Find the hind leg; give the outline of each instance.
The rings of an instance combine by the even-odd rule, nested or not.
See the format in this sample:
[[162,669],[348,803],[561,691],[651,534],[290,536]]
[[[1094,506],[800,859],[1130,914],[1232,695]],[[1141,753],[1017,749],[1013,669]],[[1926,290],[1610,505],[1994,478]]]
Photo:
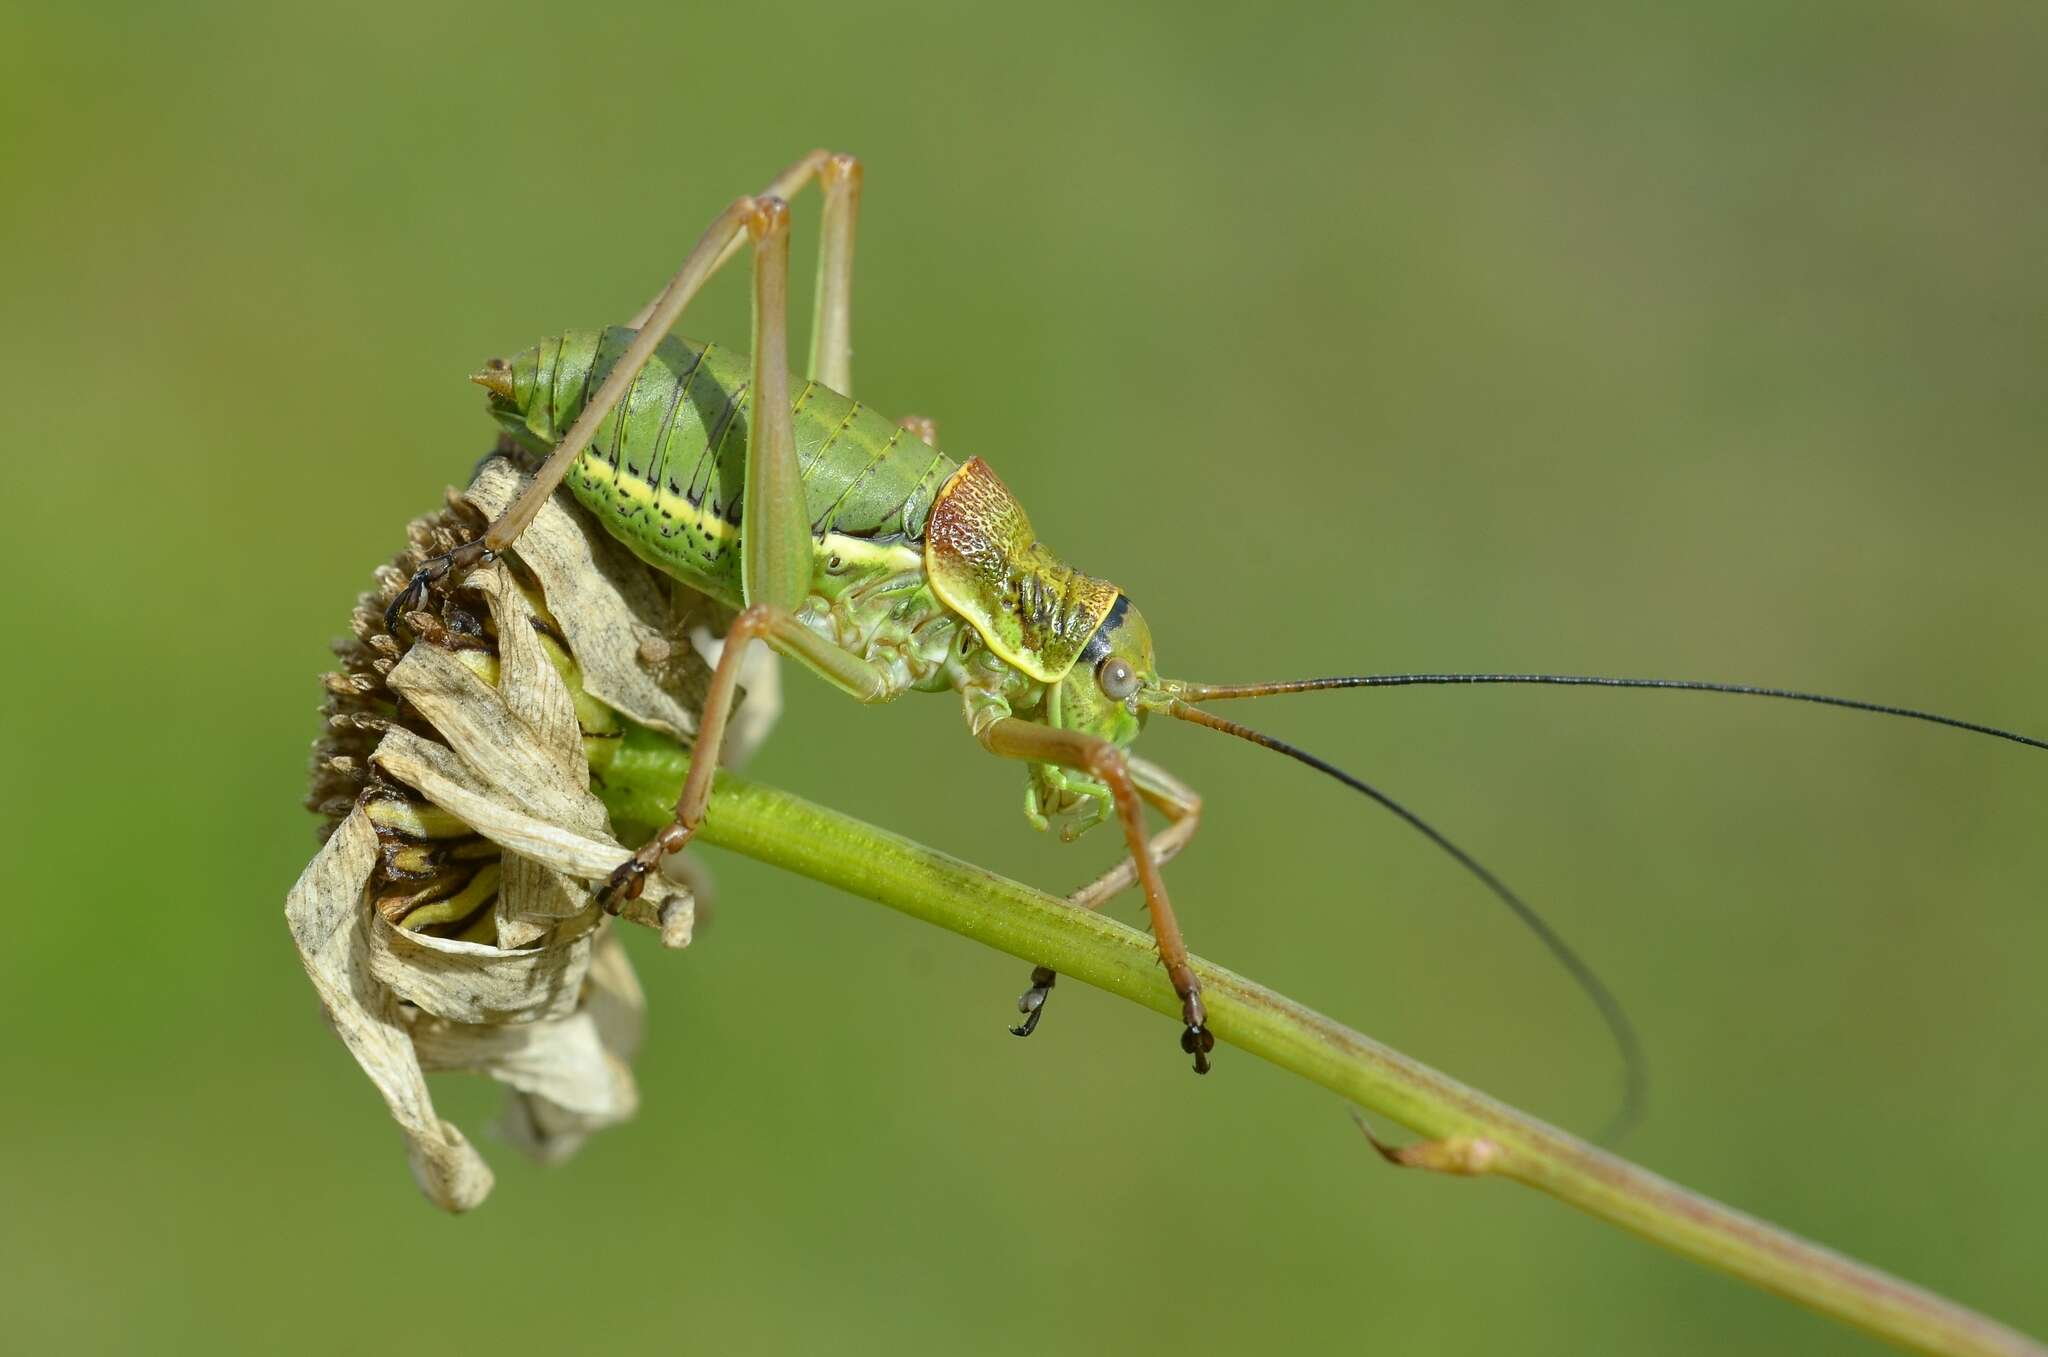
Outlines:
[[825,241],[820,256],[818,324],[813,337],[813,363],[829,369],[840,382],[850,381],[850,298],[854,235],[862,173],[859,160],[849,155],[820,150],[808,154],[777,177],[762,194],[738,199],[721,212],[695,244],[670,282],[632,322],[639,334],[587,402],[574,423],[520,494],[488,527],[481,538],[424,564],[386,611],[390,623],[423,602],[427,590],[460,577],[511,547],[589,444],[605,417],[617,406],[661,341],[667,337],[703,285],[750,240],[749,224],[758,203],[780,203],[814,179],[821,179],[826,199]]
[[[683,311],[708,279],[749,241],[756,209],[768,203],[780,204],[786,252],[787,198],[815,178],[823,178],[827,202],[826,243],[821,252],[820,319],[832,322],[814,335],[814,359],[828,363],[842,381],[849,379],[850,355],[849,320],[853,236],[862,168],[854,157],[820,150],[805,157],[782,174],[760,195],[735,200],[713,221],[664,291],[644,313],[637,336],[524,492],[487,530],[482,544],[493,553],[510,547],[588,444],[605,417],[615,408],[657,346],[672,332]],[[760,337],[760,316],[756,316],[756,343]]]
[[647,876],[664,856],[686,846],[704,819],[729,719],[738,695],[738,675],[755,640],[799,660],[862,701],[880,701],[894,695],[886,672],[803,626],[795,616],[810,591],[812,544],[794,439],[787,346],[788,208],[780,198],[767,197],[752,202],[745,227],[755,248],[752,398],[742,501],[741,576],[744,607],[728,631],[708,692],[674,818],[614,872],[600,896],[611,913],[641,893]]

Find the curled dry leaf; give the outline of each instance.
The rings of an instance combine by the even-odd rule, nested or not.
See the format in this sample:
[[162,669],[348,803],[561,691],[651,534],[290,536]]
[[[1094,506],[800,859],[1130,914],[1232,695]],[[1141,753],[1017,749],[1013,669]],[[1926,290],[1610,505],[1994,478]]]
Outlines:
[[[732,615],[728,608],[648,568],[620,543],[602,532],[583,532],[556,520],[581,519],[581,513],[560,495],[544,507],[518,549],[522,560],[535,575],[583,669],[583,688],[598,700],[652,728],[682,738],[693,735],[711,665],[715,665]],[[743,661],[740,686],[745,698],[730,717],[722,762],[737,767],[766,736],[780,711],[779,663],[772,650],[758,645]],[[507,459],[493,459],[483,466],[462,499],[489,518],[506,508],[522,488],[522,477]]]
[[[677,651],[676,641],[686,634],[694,611],[709,615],[717,605],[689,592],[679,608],[672,581],[647,567],[607,534],[585,530],[587,519],[559,494],[544,506],[517,546],[519,559],[533,574],[582,670],[584,690],[598,701],[668,735],[686,739],[693,735],[710,671]],[[486,461],[463,498],[487,518],[501,512],[521,490],[522,477],[507,459]]]
[[[686,635],[719,613],[708,601],[677,603],[674,583],[628,556],[570,506],[550,503],[516,549],[528,582],[504,561],[474,572],[459,592],[407,617],[409,648],[383,628],[382,612],[421,560],[472,538],[518,485],[517,471],[493,459],[464,499],[410,527],[411,549],[377,574],[378,587],[358,600],[353,639],[337,645],[344,669],[327,677],[329,731],[316,749],[311,804],[331,821],[326,842],[286,899],[290,931],[334,1029],[383,1096],[406,1139],[416,1181],[432,1202],[453,1212],[479,1205],[492,1187],[492,1172],[459,1129],[435,1115],[424,1073],[461,1069],[488,1074],[512,1090],[501,1131],[540,1160],[567,1156],[593,1131],[631,1116],[638,1102],[629,1064],[640,1039],[645,999],[591,887],[627,857],[590,785],[591,767],[606,764],[625,730],[622,717],[685,741],[693,733],[707,669]],[[688,867],[656,875],[624,917],[658,928],[666,945],[687,945],[695,915]]]

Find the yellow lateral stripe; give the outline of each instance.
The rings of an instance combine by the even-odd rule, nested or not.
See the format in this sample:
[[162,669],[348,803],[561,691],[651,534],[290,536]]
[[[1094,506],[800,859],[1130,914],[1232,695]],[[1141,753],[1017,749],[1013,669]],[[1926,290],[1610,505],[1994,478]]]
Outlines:
[[[578,461],[578,468],[592,483],[599,483],[616,494],[632,498],[665,516],[694,525],[700,533],[726,546],[738,543],[740,529],[685,497],[652,485],[586,452]],[[829,533],[814,539],[814,550],[837,555],[848,562],[887,567],[900,571],[922,569],[923,555],[905,544],[878,545],[864,539]]]

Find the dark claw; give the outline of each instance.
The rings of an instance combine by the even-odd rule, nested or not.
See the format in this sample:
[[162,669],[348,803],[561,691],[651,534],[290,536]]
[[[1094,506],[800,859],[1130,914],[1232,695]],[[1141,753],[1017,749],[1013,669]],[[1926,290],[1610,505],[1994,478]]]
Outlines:
[[1181,1043],[1182,1050],[1194,1057],[1193,1070],[1198,1074],[1206,1074],[1212,1069],[1208,1056],[1215,1046],[1214,1035],[1202,1025],[1190,1024],[1182,1034]]
[[399,618],[404,614],[418,610],[419,605],[425,601],[426,594],[431,582],[427,577],[426,567],[422,567],[393,600],[384,614],[386,631],[395,636],[399,633]]
[[1034,968],[1031,987],[1017,1001],[1018,1012],[1025,1014],[1025,1021],[1009,1029],[1012,1034],[1019,1037],[1028,1037],[1034,1032],[1042,1015],[1045,1003],[1056,980],[1056,974],[1045,967]]
[[642,895],[649,867],[642,863],[636,855],[622,863],[612,872],[606,884],[599,893],[599,904],[608,915],[617,916],[627,902],[637,899]]
[[616,917],[627,902],[640,898],[644,891],[647,878],[668,854],[679,851],[691,839],[693,831],[672,823],[649,840],[614,870],[596,897],[604,911]]
[[387,608],[384,617],[387,630],[395,636],[398,632],[399,621],[406,614],[422,607],[435,587],[452,577],[458,581],[471,570],[494,559],[496,555],[479,541],[462,545],[443,555],[431,558],[423,563]]

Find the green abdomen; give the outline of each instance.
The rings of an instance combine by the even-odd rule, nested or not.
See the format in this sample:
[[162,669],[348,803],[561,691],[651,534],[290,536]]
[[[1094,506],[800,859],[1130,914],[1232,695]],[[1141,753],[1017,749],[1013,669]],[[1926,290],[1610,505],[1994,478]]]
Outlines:
[[[745,460],[749,443],[751,358],[744,352],[673,337],[663,342],[565,479],[575,496],[645,560],[727,603],[740,603],[740,531]],[[818,575],[849,542],[920,553],[932,500],[956,464],[886,418],[850,398],[809,381],[792,381],[795,439]],[[541,390],[529,410],[529,426],[550,425],[558,438],[635,335],[616,327],[601,334],[579,331],[548,342],[527,356]]]

